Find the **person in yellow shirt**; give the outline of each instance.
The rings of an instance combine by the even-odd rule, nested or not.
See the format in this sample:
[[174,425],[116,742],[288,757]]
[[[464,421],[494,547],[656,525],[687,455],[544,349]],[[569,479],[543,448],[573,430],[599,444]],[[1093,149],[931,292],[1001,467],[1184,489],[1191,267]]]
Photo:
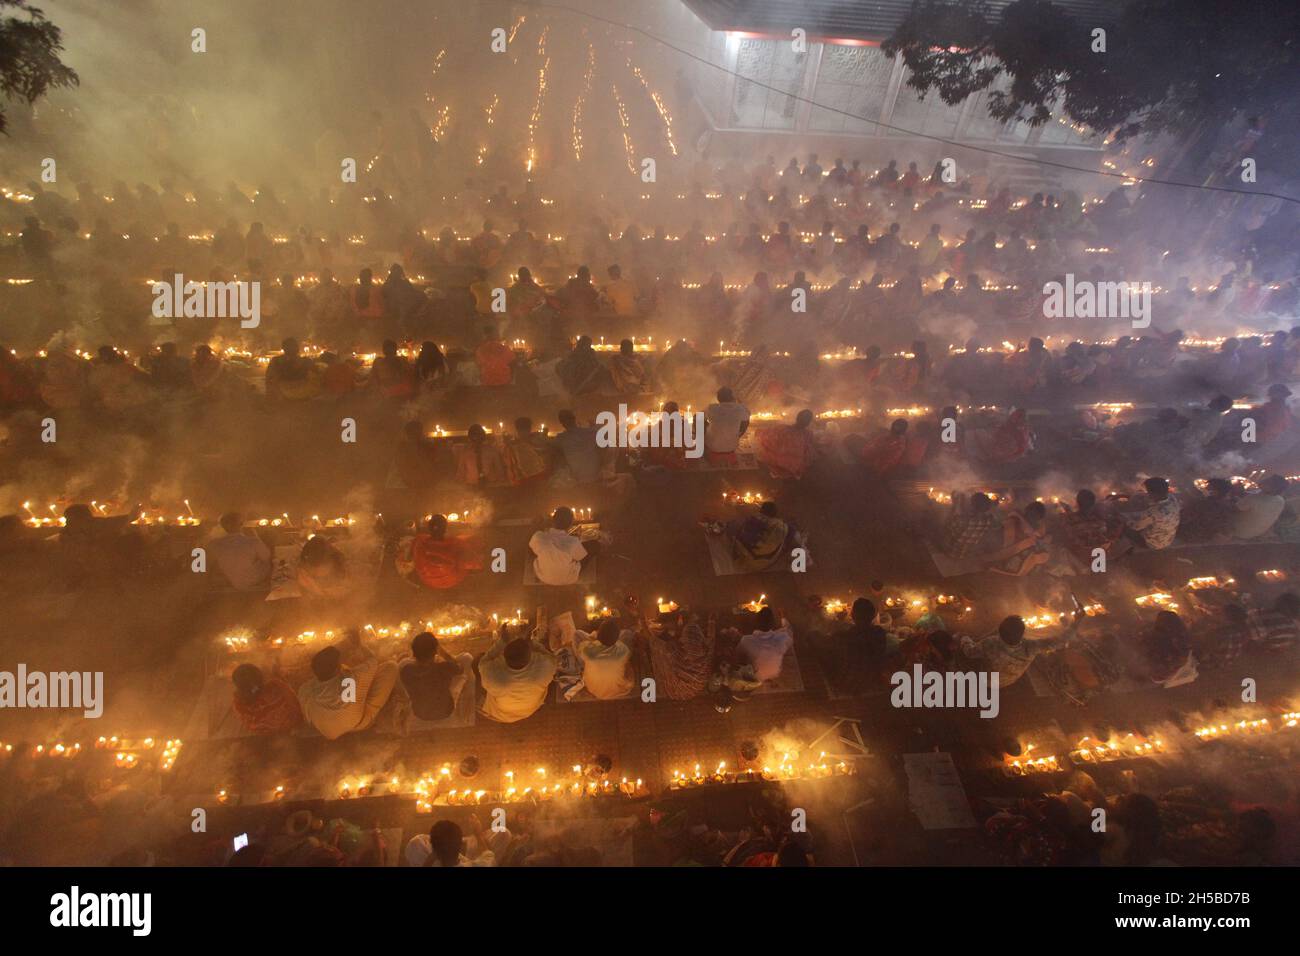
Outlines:
[[485,695],[480,711],[484,716],[499,722],[512,723],[528,718],[543,704],[556,670],[556,661],[552,654],[526,637],[511,638],[507,627],[503,623],[498,641],[479,660],[479,676]]
[[620,316],[632,316],[638,313],[637,302],[639,291],[635,282],[628,278],[623,278],[620,265],[614,264],[609,267],[607,271],[610,280],[603,290],[605,297],[616,314]]

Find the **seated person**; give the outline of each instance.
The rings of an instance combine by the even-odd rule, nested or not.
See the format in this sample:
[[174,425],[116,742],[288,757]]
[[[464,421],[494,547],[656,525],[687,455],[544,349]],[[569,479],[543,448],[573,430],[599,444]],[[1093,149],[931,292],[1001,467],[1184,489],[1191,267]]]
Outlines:
[[[641,459],[646,466],[678,471],[686,469],[690,461],[686,456],[687,449],[684,444],[676,447],[671,445],[645,448],[640,450]],[[665,416],[673,414],[681,414],[679,404],[674,401],[668,401],[662,404],[661,414]],[[708,432],[706,431],[706,446]]]
[[341,551],[324,535],[315,534],[305,543],[300,554],[297,570],[297,583],[305,594],[318,597],[338,597],[346,593],[348,582],[346,561]]
[[511,841],[509,831],[494,832],[489,839],[476,815],[471,814],[469,821],[473,834],[466,839],[461,828],[455,821],[444,819],[434,823],[427,834],[418,834],[407,843],[404,852],[407,861],[411,866],[432,867],[490,867],[498,864],[498,852],[488,847],[494,845],[501,849]]
[[482,569],[482,562],[477,540],[471,536],[447,536],[448,520],[444,515],[436,514],[429,518],[422,533],[416,535],[411,545],[411,576],[423,586],[440,590],[455,587],[464,581],[470,571]]
[[750,423],[750,414],[748,408],[736,401],[732,388],[724,387],[718,390],[716,395],[717,401],[706,408],[705,415],[706,426],[705,437],[705,450],[711,462],[722,460],[733,460],[739,443]]
[[563,471],[577,484],[590,484],[601,479],[604,462],[602,450],[597,443],[597,429],[590,427],[580,427],[572,410],[564,409],[557,414],[563,430],[553,440],[558,450]]
[[417,386],[414,370],[410,362],[399,354],[397,343],[390,339],[382,343],[382,354],[372,362],[369,383],[385,398],[401,401],[411,398],[416,392]]
[[[299,688],[298,695],[306,719],[322,736],[332,740],[349,733],[365,730],[372,726],[388,701],[398,680],[398,667],[394,661],[380,661],[362,646],[359,631],[350,629],[341,645],[328,647],[317,653],[311,660],[313,676]],[[344,666],[340,646],[360,658],[354,666]]]
[[467,444],[458,448],[457,471],[458,480],[471,487],[502,484],[505,480],[505,467],[500,453],[495,444],[488,440],[485,429],[480,424],[472,424],[467,432]]
[[912,442],[908,434],[909,422],[905,419],[897,419],[891,425],[889,429],[877,435],[874,439],[851,443],[846,439],[845,446],[864,464],[871,475],[877,478],[890,478],[906,467],[909,461],[909,449]]
[[1248,612],[1252,643],[1269,650],[1282,650],[1291,648],[1300,642],[1300,596],[1293,592],[1288,592],[1279,596],[1268,610],[1252,610]]
[[1046,564],[1049,558],[1047,543],[1046,509],[1042,502],[1032,501],[1020,512],[1011,513],[1003,524],[1002,547],[989,555],[990,571],[1015,576],[1024,576]]
[[758,461],[768,467],[774,477],[801,478],[810,466],[815,452],[815,445],[811,429],[814,416],[810,410],[805,409],[800,411],[793,425],[772,425],[758,429],[755,434],[756,454]]
[[624,395],[645,393],[650,390],[649,375],[641,359],[636,355],[633,340],[625,339],[620,342],[620,350],[611,358],[609,370],[615,393]]
[[1257,492],[1245,494],[1236,499],[1232,525],[1232,535],[1239,539],[1254,539],[1266,534],[1278,520],[1286,506],[1285,495],[1288,483],[1285,477],[1271,473],[1259,482]]
[[222,575],[231,586],[238,590],[252,590],[267,585],[270,579],[272,564],[270,550],[259,537],[244,533],[242,517],[238,513],[230,512],[221,516],[220,523],[223,534],[210,540],[206,546],[207,552]]
[[1226,542],[1231,537],[1234,518],[1233,485],[1228,479],[1212,478],[1207,482],[1203,497],[1189,499],[1181,511],[1177,537],[1180,542],[1205,544]]
[[555,371],[567,391],[574,396],[590,394],[600,391],[609,381],[609,374],[593,349],[590,337],[583,334],[576,342],[571,352],[557,363]]
[[479,659],[478,670],[485,697],[480,710],[483,715],[498,722],[513,723],[531,716],[544,702],[556,669],[556,660],[550,652],[523,636],[512,639],[506,626],[502,625],[499,640]]
[[1054,650],[1066,643],[1072,637],[1080,615],[1076,614],[1075,621],[1066,633],[1057,638],[1025,640],[1026,627],[1022,618],[1016,615],[1008,616],[1000,624],[996,633],[977,640],[969,636],[962,636],[961,649],[965,658],[983,662],[988,670],[999,672],[999,686],[1004,689],[1014,684],[1027,672],[1035,657],[1044,652]]
[[292,732],[302,724],[303,716],[299,701],[290,686],[278,676],[266,678],[258,667],[246,663],[237,666],[231,676],[234,689],[232,705],[246,732],[257,735],[266,735]]
[[528,546],[534,556],[533,567],[538,580],[543,584],[559,586],[576,584],[579,580],[582,567],[593,553],[596,542],[585,544],[568,531],[574,524],[573,511],[567,507],[560,507],[554,511],[551,528],[533,533]]
[[1099,507],[1094,493],[1086,488],[1076,494],[1076,509],[1067,512],[1062,520],[1063,546],[1076,559],[1089,567],[1094,559],[1093,551],[1098,548],[1108,552],[1122,534],[1122,521]]
[[1126,515],[1125,539],[1135,547],[1162,551],[1173,543],[1180,521],[1180,506],[1178,500],[1171,495],[1167,480],[1160,477],[1151,477],[1144,482],[1145,501],[1140,501],[1139,510]]
[[461,653],[454,657],[443,650],[433,633],[425,631],[412,638],[411,647],[413,658],[401,664],[399,670],[400,680],[411,702],[411,711],[416,718],[428,721],[442,720],[451,716],[472,672],[473,659],[470,653]]
[[594,637],[582,631],[575,632],[576,652],[583,665],[582,679],[587,691],[596,698],[606,700],[627,697],[634,687],[631,669],[632,649],[630,642],[633,632],[622,632],[618,621],[612,617],[603,620]]
[[915,665],[920,664],[924,673],[935,671],[946,672],[952,668],[958,645],[956,639],[945,631],[935,631],[927,633],[917,632],[901,641],[898,648],[898,668],[911,673]]
[[877,614],[874,603],[866,598],[857,598],[851,609],[851,627],[831,637],[827,672],[833,674],[837,685],[849,693],[857,694],[883,688],[882,678],[888,650],[887,632],[875,622]]
[[1159,611],[1152,626],[1139,640],[1140,660],[1138,667],[1142,674],[1153,682],[1165,686],[1176,686],[1195,678],[1195,661],[1192,651],[1190,635],[1180,616],[1172,611]]
[[492,326],[485,326],[483,330],[484,340],[475,351],[475,360],[479,369],[479,383],[485,386],[502,386],[511,384],[513,377],[513,366],[515,359],[515,352],[501,340]]
[[989,551],[996,532],[1000,531],[1002,521],[995,510],[993,500],[984,493],[975,493],[966,502],[958,495],[953,495],[953,511],[945,523],[943,534],[943,552],[954,558],[968,557]]
[[515,435],[505,437],[503,461],[507,478],[512,485],[522,485],[544,479],[550,471],[549,451],[545,446],[546,437],[533,431],[533,421],[527,417],[520,417],[514,421]]
[[716,634],[716,621],[710,616],[706,629],[694,622],[688,623],[684,614],[679,614],[665,622],[657,634],[643,617],[640,636],[648,650],[650,669],[656,684],[656,695],[673,700],[689,700],[705,692],[712,672]]
[[763,502],[758,511],[741,521],[729,521],[725,532],[729,540],[731,556],[735,567],[747,571],[763,570],[772,567],[786,552],[793,543],[796,530],[779,517],[776,502]]
[[741,638],[737,647],[737,655],[753,666],[756,678],[763,682],[773,681],[780,676],[786,654],[794,644],[790,623],[782,616],[777,627],[777,616],[771,607],[765,606],[758,613],[755,631]]

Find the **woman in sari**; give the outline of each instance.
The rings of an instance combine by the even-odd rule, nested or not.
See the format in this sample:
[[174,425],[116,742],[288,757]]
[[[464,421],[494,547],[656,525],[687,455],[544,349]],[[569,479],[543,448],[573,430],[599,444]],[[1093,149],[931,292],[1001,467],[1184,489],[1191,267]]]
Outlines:
[[673,620],[665,622],[657,634],[651,629],[643,611],[640,639],[648,654],[650,669],[656,683],[657,693],[671,700],[690,700],[704,693],[713,669],[714,648],[716,637],[716,620],[711,614],[705,628],[695,621],[687,622],[684,615],[678,614]]
[[472,537],[447,536],[448,520],[444,515],[434,515],[429,518],[424,531],[416,536],[411,545],[411,578],[425,587],[440,590],[454,587],[463,582],[470,571],[480,569],[482,564],[477,555],[476,543]]
[[1024,576],[1046,564],[1049,558],[1047,543],[1046,510],[1042,502],[1032,502],[1020,513],[1012,513],[1002,525],[1003,546],[988,556],[990,571],[1013,576]]
[[767,346],[760,345],[754,349],[749,357],[736,363],[731,387],[737,398],[741,403],[751,407],[761,404],[770,394],[779,394],[781,387],[770,367]]
[[1009,464],[1023,458],[1033,447],[1033,434],[1028,424],[1026,411],[1020,407],[1013,410],[1005,422],[992,431],[978,431],[970,433],[979,451],[979,457],[991,464]]
[[615,391],[620,394],[639,394],[649,391],[649,379],[644,364],[636,355],[633,340],[625,339],[620,342],[620,349],[611,360],[609,370]]
[[505,436],[503,459],[507,478],[511,484],[517,486],[543,479],[550,471],[549,463],[543,449],[538,445],[546,440],[544,436],[533,432],[532,421],[529,417],[522,417],[515,420],[515,436]]
[[774,477],[801,478],[811,463],[815,447],[811,429],[813,413],[806,409],[799,412],[794,425],[779,424],[758,429],[755,434],[758,461],[768,467]]
[[878,478],[888,477],[906,464],[910,442],[907,434],[909,425],[907,419],[896,419],[889,428],[872,439],[865,441],[855,450],[858,457],[872,475]]
[[556,373],[567,391],[574,396],[589,394],[598,391],[607,379],[608,373],[594,352],[590,337],[583,335],[576,341],[570,354],[559,361],[556,367]]
[[758,512],[741,521],[729,522],[726,529],[734,566],[742,572],[764,570],[770,567],[781,557],[793,535],[793,528],[779,517],[776,504],[770,501],[763,503]]

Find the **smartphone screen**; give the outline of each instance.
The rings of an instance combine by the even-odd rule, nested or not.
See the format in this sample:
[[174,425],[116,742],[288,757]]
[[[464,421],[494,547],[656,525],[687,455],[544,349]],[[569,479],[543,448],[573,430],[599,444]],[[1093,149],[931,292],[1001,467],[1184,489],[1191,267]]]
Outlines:
[[249,845],[249,838],[247,832],[236,836],[233,841],[233,848],[236,852]]

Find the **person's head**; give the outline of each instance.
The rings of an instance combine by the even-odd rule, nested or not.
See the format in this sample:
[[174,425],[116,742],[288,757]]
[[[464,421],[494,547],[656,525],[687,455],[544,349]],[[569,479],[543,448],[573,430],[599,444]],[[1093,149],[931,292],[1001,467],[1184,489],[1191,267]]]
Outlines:
[[771,501],[764,501],[760,506],[759,510],[762,515],[771,518],[776,518],[778,515],[778,508],[775,502]]
[[1009,646],[1016,646],[1022,641],[1026,627],[1025,623],[1019,615],[1009,615],[999,624],[998,633],[1001,640]]
[[572,509],[566,506],[561,506],[554,511],[552,519],[552,524],[554,528],[562,531],[566,531],[571,528],[574,522],[574,517]]
[[890,431],[893,436],[900,437],[906,434],[910,425],[906,419],[901,418],[893,421],[890,427]]
[[1212,478],[1207,481],[1206,488],[1206,497],[1218,499],[1227,497],[1232,493],[1233,487],[1230,480],[1222,478]]
[[359,282],[363,285],[370,285],[373,279],[373,271],[369,268],[363,268],[359,273]]
[[533,426],[532,418],[525,416],[521,416],[514,421],[514,425],[518,438],[524,438],[531,434]]
[[382,354],[387,358],[393,358],[397,357],[398,349],[398,345],[394,340],[386,339],[381,346]]
[[411,651],[415,659],[420,662],[427,663],[433,661],[436,657],[439,645],[436,636],[427,630],[415,635],[411,642]]
[[585,284],[590,282],[591,277],[589,267],[585,265],[580,265],[577,271],[577,277],[578,281]]
[[241,531],[243,523],[242,516],[237,512],[227,512],[221,516],[219,520],[222,528],[227,534],[236,534]]
[[341,668],[341,655],[337,647],[331,646],[323,649],[313,656],[311,660],[311,668],[315,677],[321,681],[327,681],[337,676]]
[[531,282],[532,277],[529,268],[525,266],[521,266],[517,271],[518,281],[522,283]]
[[809,857],[802,845],[793,839],[787,838],[780,846],[775,856],[773,865],[777,867],[810,867]]
[[800,429],[808,429],[811,425],[815,416],[811,410],[805,409],[799,412],[795,421],[795,426]]
[[730,387],[724,386],[719,388],[716,394],[717,401],[720,403],[730,403],[735,401],[735,396],[733,391]]
[[1082,489],[1076,493],[1076,503],[1077,509],[1080,514],[1089,514],[1096,505],[1096,496],[1090,489]]
[[1025,507],[1023,512],[1024,516],[1032,525],[1036,527],[1042,524],[1046,517],[1046,507],[1041,501],[1032,501]]
[[575,429],[577,426],[577,422],[575,414],[572,410],[567,409],[563,409],[558,412],[558,420],[565,430]]
[[1288,486],[1287,478],[1281,475],[1275,474],[1270,474],[1258,483],[1259,490],[1263,493],[1278,496],[1284,496]]
[[981,492],[971,496],[970,501],[970,508],[972,513],[978,515],[987,513],[991,511],[993,507],[993,500],[987,495]]
[[1228,396],[1220,394],[1212,399],[1208,404],[1209,410],[1219,413],[1225,413],[1231,410],[1233,405],[1233,400]]
[[467,440],[472,445],[482,445],[486,440],[486,431],[482,425],[476,423],[471,425],[467,431]]
[[1268,397],[1271,401],[1279,403],[1285,403],[1287,399],[1292,395],[1292,391],[1284,384],[1274,384],[1268,388]]
[[607,647],[611,647],[618,641],[620,632],[620,626],[618,621],[613,618],[607,618],[602,621],[597,631],[597,638],[601,644]]
[[237,693],[242,697],[246,699],[254,697],[260,690],[265,682],[262,673],[258,667],[248,662],[237,666],[232,674],[232,682]]
[[448,526],[448,520],[446,516],[442,514],[431,514],[427,520],[425,526],[425,532],[431,536],[434,540],[442,540],[445,536]]
[[611,280],[619,280],[621,277],[621,267],[617,264],[613,264],[607,268],[607,273]]
[[620,343],[620,355],[627,357],[632,357],[635,353],[635,349],[633,341],[630,339],[623,339]]
[[854,623],[860,626],[866,626],[872,624],[875,620],[877,612],[874,602],[867,598],[857,598],[851,608],[851,617]]
[[759,611],[757,615],[756,625],[758,629],[764,631],[773,630],[775,626],[775,614],[772,608],[765,604]]
[[455,866],[459,860],[464,838],[460,826],[452,820],[444,819],[434,823],[429,832],[432,856],[436,858],[443,866],[450,867]]
[[290,337],[283,340],[281,344],[283,355],[296,357],[299,353],[300,347],[299,342],[294,338]]
[[520,671],[527,667],[531,659],[531,643],[525,638],[517,638],[507,643],[504,649],[503,657],[507,665],[511,670]]
[[1168,481],[1161,477],[1150,477],[1144,483],[1144,488],[1149,497],[1154,501],[1163,501],[1169,497],[1169,488]]

